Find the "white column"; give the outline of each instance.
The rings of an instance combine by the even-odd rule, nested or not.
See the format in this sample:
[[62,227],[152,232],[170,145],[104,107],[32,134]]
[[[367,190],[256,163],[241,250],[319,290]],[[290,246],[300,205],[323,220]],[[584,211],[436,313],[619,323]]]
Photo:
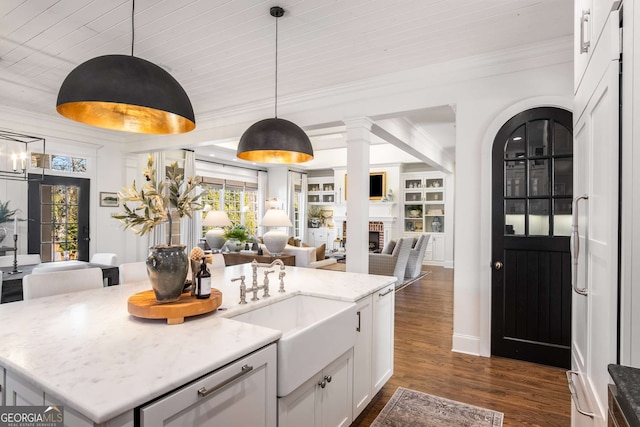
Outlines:
[[368,273],[368,235],[369,207],[369,167],[371,130],[373,123],[370,119],[364,117],[345,121],[347,133],[347,186],[346,190],[347,202],[347,244],[346,248],[347,256],[346,270],[350,272]]

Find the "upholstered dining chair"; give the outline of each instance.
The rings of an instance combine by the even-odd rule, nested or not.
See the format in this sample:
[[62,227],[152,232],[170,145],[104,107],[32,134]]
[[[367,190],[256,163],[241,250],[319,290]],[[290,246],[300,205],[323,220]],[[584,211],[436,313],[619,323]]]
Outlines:
[[107,265],[112,266],[118,266],[117,259],[117,254],[113,253],[94,253],[91,258],[90,263],[95,264]]
[[148,280],[148,276],[147,272],[146,263],[143,261],[139,262],[125,263],[119,265],[119,285],[125,285],[129,283],[136,282],[144,281]]
[[369,274],[396,276],[396,286],[402,284],[404,280],[405,273],[410,251],[414,241],[413,237],[400,238],[391,254],[375,253],[369,253]]
[[102,270],[99,268],[89,268],[85,269],[57,271],[45,274],[31,274],[27,275],[22,279],[23,291],[23,299],[26,300],[92,289],[103,288],[103,283]]
[[431,235],[427,234],[421,234],[413,247],[410,251],[404,276],[405,280],[410,279],[417,278],[421,271],[423,258]]
[[[18,254],[16,259],[19,266],[22,265],[32,265],[41,263],[41,258],[39,254]],[[4,256],[0,256],[0,267],[8,267],[13,266],[14,259],[14,255],[6,255]]]

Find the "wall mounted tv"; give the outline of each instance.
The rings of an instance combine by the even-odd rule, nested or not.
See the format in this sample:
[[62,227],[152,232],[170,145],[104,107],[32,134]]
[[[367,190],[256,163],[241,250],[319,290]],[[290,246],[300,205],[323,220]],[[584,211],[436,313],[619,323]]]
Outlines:
[[[386,172],[373,172],[369,174],[369,200],[381,200],[386,194]],[[345,200],[347,200],[347,175],[345,175]]]

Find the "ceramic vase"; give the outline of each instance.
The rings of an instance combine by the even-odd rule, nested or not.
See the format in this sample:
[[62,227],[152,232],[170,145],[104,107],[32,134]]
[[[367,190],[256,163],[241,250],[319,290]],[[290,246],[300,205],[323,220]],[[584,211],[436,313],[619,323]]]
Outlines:
[[149,255],[146,261],[148,275],[158,303],[167,303],[176,301],[179,299],[184,287],[188,269],[188,258],[185,252],[186,245],[173,245],[171,246],[161,245],[152,247],[151,246]]
[[234,252],[240,252],[244,247],[244,243],[240,240],[236,238],[229,238],[226,244],[229,251]]

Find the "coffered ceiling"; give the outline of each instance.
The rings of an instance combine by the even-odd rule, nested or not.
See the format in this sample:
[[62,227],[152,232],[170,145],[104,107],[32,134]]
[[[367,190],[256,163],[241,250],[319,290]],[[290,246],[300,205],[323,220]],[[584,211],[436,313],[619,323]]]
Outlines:
[[[242,109],[253,104],[273,102],[274,91],[275,19],[269,15],[269,7],[276,5],[284,7],[287,13],[279,21],[279,63],[278,92],[281,97],[298,96],[395,72],[572,35],[573,2],[569,0],[287,0],[136,0],[134,54],[162,66],[180,82],[190,96],[197,118]],[[106,54],[129,54],[131,50],[131,0],[1,0],[0,12],[0,105],[12,108],[54,116],[57,92],[66,75],[77,65],[93,57]],[[453,145],[455,115],[450,105],[405,113],[403,118],[430,133],[446,148]],[[342,144],[340,132],[317,131],[312,138],[317,149]]]

